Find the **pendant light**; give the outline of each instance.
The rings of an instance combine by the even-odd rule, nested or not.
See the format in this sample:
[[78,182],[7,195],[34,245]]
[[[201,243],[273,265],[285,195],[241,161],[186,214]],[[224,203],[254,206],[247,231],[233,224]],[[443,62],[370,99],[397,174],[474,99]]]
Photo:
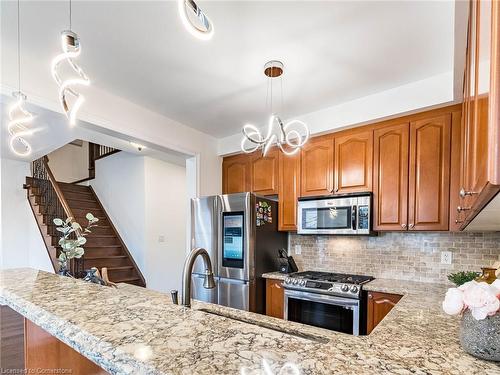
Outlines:
[[283,63],[279,61],[273,60],[266,63],[264,67],[264,73],[268,78],[268,97],[270,87],[270,104],[271,112],[265,137],[255,125],[249,124],[244,125],[242,131],[244,135],[241,142],[241,150],[246,153],[252,153],[261,148],[265,157],[271,146],[276,145],[286,155],[293,155],[300,151],[301,147],[308,141],[310,133],[307,125],[303,122],[297,119],[293,119],[284,123],[279,115],[273,112],[273,103],[272,99],[273,91],[273,80],[279,77],[281,85],[281,100],[283,108],[282,76],[284,67]]
[[187,31],[197,38],[203,40],[210,40],[214,33],[214,28],[212,22],[198,6],[193,0],[177,0],[178,6],[179,16],[181,20]]
[[20,0],[18,0],[17,3],[18,12],[17,17],[17,26],[18,70],[18,91],[13,93],[13,97],[16,99],[9,109],[8,114],[10,120],[7,126],[8,132],[10,136],[9,147],[14,154],[24,157],[30,155],[32,150],[30,143],[25,139],[33,133],[27,126],[33,119],[32,114],[23,107],[27,97],[21,90],[21,83],[20,40]]
[[[82,86],[90,86],[90,81],[84,72],[74,59],[80,56],[81,52],[81,47],[80,40],[77,34],[71,30],[72,26],[72,2],[69,0],[69,30],[65,30],[61,32],[61,45],[63,52],[55,57],[52,62],[51,69],[52,75],[54,79],[59,87],[59,99],[64,112],[69,120],[70,125],[76,124],[76,115],[84,100],[84,96],[76,91],[75,87]],[[69,67],[79,76],[76,78],[70,78],[64,79],[59,75],[58,70],[59,64],[64,61],[68,62]]]

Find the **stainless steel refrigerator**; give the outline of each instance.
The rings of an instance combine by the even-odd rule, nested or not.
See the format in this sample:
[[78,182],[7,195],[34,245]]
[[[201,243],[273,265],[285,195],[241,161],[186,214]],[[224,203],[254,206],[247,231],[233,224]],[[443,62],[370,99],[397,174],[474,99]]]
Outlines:
[[195,299],[249,311],[265,313],[265,280],[260,276],[264,273],[278,270],[278,249],[287,247],[287,234],[278,230],[278,202],[250,193],[239,193],[237,194],[221,195],[192,199],[191,209],[191,248],[201,247],[206,249],[210,256],[214,269],[216,289],[203,289],[203,279],[204,269],[202,259],[197,259],[192,273],[193,286],[191,296]]

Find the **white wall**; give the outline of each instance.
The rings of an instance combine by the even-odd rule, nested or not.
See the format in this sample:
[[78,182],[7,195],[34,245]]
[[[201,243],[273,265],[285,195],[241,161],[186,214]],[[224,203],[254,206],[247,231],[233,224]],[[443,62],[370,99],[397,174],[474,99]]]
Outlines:
[[[186,168],[151,158],[145,158],[145,175],[146,187],[145,191],[146,207],[146,231],[145,266],[144,271],[147,276],[148,288],[167,292],[172,289],[181,290],[182,271],[186,252],[186,226],[189,203],[187,194],[186,177]],[[160,236],[164,237],[164,242],[160,242]]]
[[88,166],[89,149],[88,142],[83,142],[81,147],[72,144],[68,144],[48,154],[49,160],[49,165],[57,181],[66,182],[70,183],[76,181],[89,177]]
[[[188,193],[185,167],[151,158],[121,152],[96,161],[96,178],[89,183],[95,191],[143,274],[148,288],[166,292],[172,289],[180,289],[183,264],[186,252],[186,244],[188,201]],[[160,236],[164,236],[164,242],[160,242]]]
[[[305,122],[308,126],[312,135],[316,135],[342,129],[397,116],[424,108],[452,102],[454,100],[453,93],[453,75],[451,72],[438,75],[422,80],[360,98],[334,106],[295,117]],[[226,155],[231,153],[240,152],[241,132],[237,134],[220,139],[218,150],[219,155]],[[262,119],[262,125],[266,124],[266,119]]]
[[30,267],[43,270],[50,272],[54,271],[48,254],[27,199],[26,191],[22,187],[25,182],[25,177],[30,175],[30,163],[1,158],[1,227],[0,250],[0,269],[23,267]]
[[145,265],[144,253],[145,235],[145,195],[144,158],[123,152],[120,152],[96,161],[96,178],[89,183],[92,186],[112,221],[140,269],[143,270]]

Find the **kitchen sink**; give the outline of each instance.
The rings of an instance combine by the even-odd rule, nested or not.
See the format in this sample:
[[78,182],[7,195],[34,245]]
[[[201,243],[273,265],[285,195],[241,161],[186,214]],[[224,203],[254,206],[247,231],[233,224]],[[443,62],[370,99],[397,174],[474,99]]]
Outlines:
[[281,328],[272,324],[264,322],[255,321],[247,319],[236,317],[230,314],[208,309],[202,308],[196,310],[206,313],[218,316],[237,321],[257,326],[277,332],[303,339],[304,339],[321,343],[327,343],[330,341],[323,337],[317,335],[305,333],[295,330],[291,329]]

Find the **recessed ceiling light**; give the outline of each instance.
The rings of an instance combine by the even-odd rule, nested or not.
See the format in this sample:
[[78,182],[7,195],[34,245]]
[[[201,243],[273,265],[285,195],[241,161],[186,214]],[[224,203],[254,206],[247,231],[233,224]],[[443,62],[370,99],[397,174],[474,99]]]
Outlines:
[[214,33],[214,28],[212,22],[198,6],[193,0],[178,0],[178,5],[179,15],[183,24],[190,33],[194,36],[202,40],[207,40],[211,39]]
[[130,144],[134,147],[140,152],[147,147],[145,146],[134,142],[130,142]]

